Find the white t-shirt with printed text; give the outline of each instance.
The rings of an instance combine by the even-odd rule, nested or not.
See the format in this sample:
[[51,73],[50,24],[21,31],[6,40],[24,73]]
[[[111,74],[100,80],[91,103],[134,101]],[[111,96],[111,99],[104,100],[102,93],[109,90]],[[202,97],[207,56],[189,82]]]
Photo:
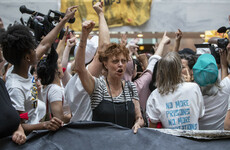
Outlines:
[[191,130],[199,130],[198,119],[203,116],[205,111],[203,99],[199,86],[195,83],[185,82],[178,85],[178,89],[172,93],[172,92],[166,95],[161,95],[158,91],[158,89],[156,89],[152,92],[147,101],[146,110],[147,115],[150,121],[153,123],[161,122],[164,128],[176,129]]

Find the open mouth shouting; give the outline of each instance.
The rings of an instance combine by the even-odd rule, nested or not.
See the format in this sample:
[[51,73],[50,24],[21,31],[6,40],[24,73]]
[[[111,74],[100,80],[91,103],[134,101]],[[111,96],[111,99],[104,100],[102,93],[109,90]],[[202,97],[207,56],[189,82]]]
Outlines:
[[121,68],[117,70],[117,73],[120,75],[124,74],[123,73],[123,69]]

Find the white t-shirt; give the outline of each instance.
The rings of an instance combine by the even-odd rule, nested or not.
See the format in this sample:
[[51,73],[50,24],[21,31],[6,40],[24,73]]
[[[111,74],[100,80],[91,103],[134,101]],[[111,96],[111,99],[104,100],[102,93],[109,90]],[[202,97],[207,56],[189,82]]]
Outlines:
[[[43,89],[42,90],[42,96],[43,100],[47,106],[47,97],[48,99],[48,105],[49,113],[51,113],[51,108],[50,104],[53,102],[58,101],[63,101],[64,104],[64,98],[65,100],[64,93],[64,88],[59,86],[55,84],[50,84]],[[48,93],[48,98],[47,96]]]
[[220,83],[221,87],[221,89],[217,94],[213,96],[209,96],[205,95],[203,96],[205,108],[205,113],[204,117],[199,120],[199,123],[200,129],[205,130],[224,130],[224,120],[227,112],[228,106],[228,102],[230,91],[230,81],[229,77],[225,77]]
[[147,101],[146,109],[147,117],[148,115],[150,121],[153,123],[161,122],[164,128],[176,129],[191,130],[195,130],[199,129],[198,120],[200,118],[204,115],[205,108],[204,107],[203,99],[199,86],[195,83],[184,82],[184,83],[179,84],[178,89],[175,91],[163,96],[158,92],[158,89],[156,89],[152,92]]
[[17,111],[29,112],[28,113],[29,120],[24,123],[33,124],[37,124],[45,115],[46,108],[44,102],[43,102],[38,99],[37,98],[37,90],[35,82],[33,77],[30,73],[29,76],[27,79],[20,76],[12,72],[13,67],[12,67],[8,70],[6,80],[6,87],[9,93],[12,103],[12,104]]
[[70,122],[74,122],[84,120],[91,121],[92,119],[91,101],[89,95],[85,90],[78,75],[79,74],[75,74],[69,81],[66,86],[65,89],[65,98],[70,108],[71,114],[72,112],[72,117],[70,121]]

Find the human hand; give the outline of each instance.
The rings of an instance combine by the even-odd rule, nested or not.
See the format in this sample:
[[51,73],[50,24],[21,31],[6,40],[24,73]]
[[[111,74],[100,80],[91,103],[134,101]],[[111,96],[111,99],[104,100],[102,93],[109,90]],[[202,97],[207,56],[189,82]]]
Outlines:
[[58,129],[62,126],[64,125],[63,121],[62,121],[59,119],[55,117],[54,117],[49,121],[42,122],[45,124],[43,124],[45,129],[49,130],[54,131]]
[[98,15],[101,13],[103,13],[103,2],[97,2],[96,5],[95,3],[93,7],[94,9]]
[[72,38],[67,40],[67,45],[70,49],[71,48],[75,45],[76,45],[76,37],[72,37]]
[[181,30],[179,28],[177,32],[175,32],[176,37],[175,38],[176,41],[180,41],[183,35]]
[[191,77],[189,72],[187,67],[186,69],[185,67],[186,73],[187,74],[182,74],[182,78],[183,77],[185,82],[191,82],[192,81],[192,77]]
[[85,21],[82,23],[82,34],[84,34],[87,38],[90,32],[91,32],[95,25],[95,23],[93,21],[89,20]]
[[125,34],[121,34],[120,44],[125,45],[126,47],[127,43],[127,35]]
[[133,127],[132,128],[134,134],[136,134],[139,128],[140,128],[142,127],[138,124],[140,123],[135,123]]
[[25,143],[26,141],[26,136],[22,127],[21,126],[20,124],[18,128],[13,134],[12,139],[15,143],[16,143],[20,145]]
[[161,41],[164,45],[170,44],[170,38],[166,35],[167,33],[165,30],[163,37]]
[[69,22],[69,18],[70,19],[74,18],[75,12],[77,11],[77,7],[79,6],[72,6],[66,9],[65,17],[63,18],[66,18]]

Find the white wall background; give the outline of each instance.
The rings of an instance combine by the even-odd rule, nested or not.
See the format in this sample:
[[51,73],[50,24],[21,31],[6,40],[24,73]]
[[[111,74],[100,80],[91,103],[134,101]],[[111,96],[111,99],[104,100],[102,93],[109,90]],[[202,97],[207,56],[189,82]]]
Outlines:
[[[217,29],[221,26],[230,26],[228,22],[228,15],[230,15],[230,0],[153,0],[151,12],[151,19],[147,22],[141,26],[137,27],[123,26],[124,27],[111,28],[110,31],[133,31],[140,32],[138,31],[149,32],[165,32],[163,31],[175,32],[179,28],[184,32],[202,32],[206,30],[210,30]],[[0,0],[0,17],[4,20],[5,27],[16,20],[19,21],[20,17],[23,16],[24,20],[28,20],[28,15],[21,14],[18,8],[22,5],[26,5],[30,9],[38,11],[42,13],[47,14],[49,9],[59,10],[60,4],[59,0]]]

